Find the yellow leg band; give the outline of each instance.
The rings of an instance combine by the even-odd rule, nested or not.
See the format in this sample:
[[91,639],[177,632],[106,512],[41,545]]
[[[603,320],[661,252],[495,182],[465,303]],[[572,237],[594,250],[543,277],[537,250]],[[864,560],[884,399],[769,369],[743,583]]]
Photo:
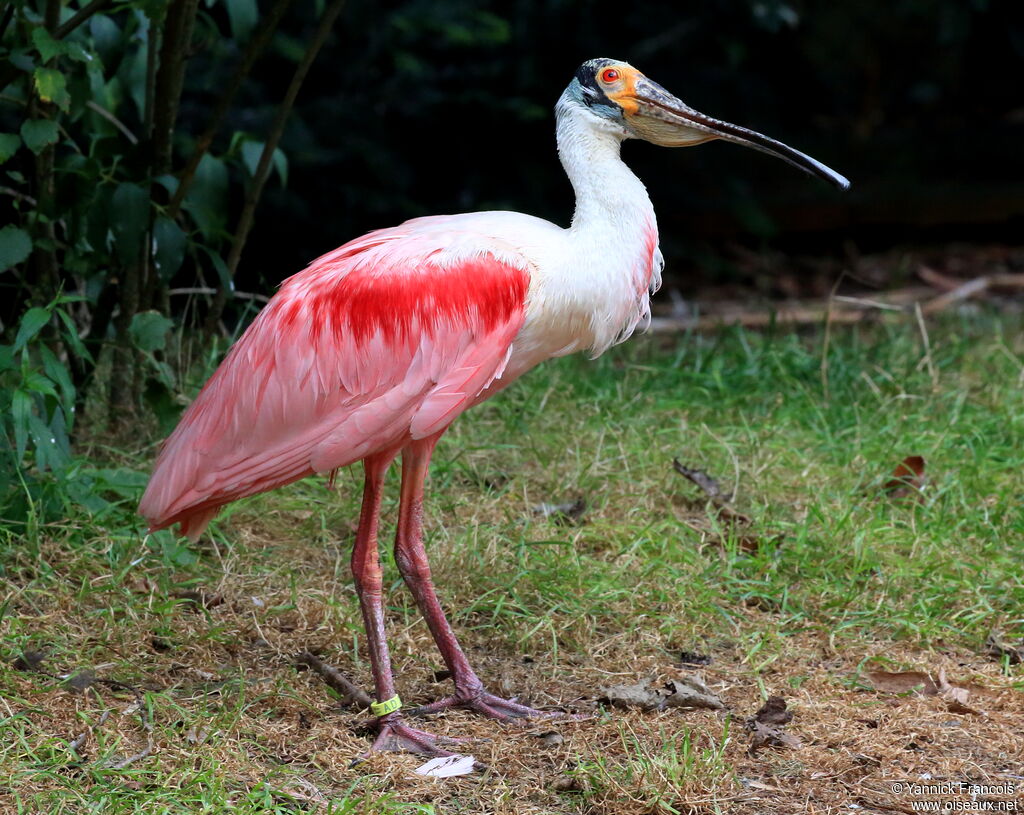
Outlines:
[[396,695],[386,701],[371,703],[370,708],[371,712],[376,716],[380,717],[397,711],[403,706],[399,696]]

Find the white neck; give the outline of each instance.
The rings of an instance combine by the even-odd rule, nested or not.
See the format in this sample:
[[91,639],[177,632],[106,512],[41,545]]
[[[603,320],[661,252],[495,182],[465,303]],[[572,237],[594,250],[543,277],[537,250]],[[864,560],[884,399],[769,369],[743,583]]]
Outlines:
[[625,134],[613,122],[606,122],[563,97],[556,107],[557,126],[556,134],[559,157],[576,195],[576,207],[571,226],[573,232],[600,232],[609,236],[616,235],[618,240],[629,239],[644,232],[654,224],[654,211],[645,187],[620,158],[620,147]]
[[550,286],[545,297],[545,310],[552,322],[550,334],[568,340],[558,354],[587,347],[595,355],[629,336],[636,327],[645,326],[649,319],[649,295],[660,283],[661,255],[657,248],[657,227],[654,211],[644,186],[620,159],[620,145],[626,134],[622,127],[589,111],[565,93],[556,106],[558,154],[576,194],[576,207],[570,228],[565,231],[567,251],[563,257],[559,282]]

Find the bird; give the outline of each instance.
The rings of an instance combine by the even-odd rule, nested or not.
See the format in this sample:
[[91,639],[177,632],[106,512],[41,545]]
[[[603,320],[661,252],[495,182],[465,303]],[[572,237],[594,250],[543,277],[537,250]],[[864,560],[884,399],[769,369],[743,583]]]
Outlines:
[[[763,134],[699,113],[625,61],[601,58],[583,62],[554,106],[558,155],[575,193],[575,210],[568,228],[517,211],[494,211],[422,217],[363,235],[322,256],[286,280],[227,354],[164,443],[138,509],[153,532],[177,524],[181,533],[195,541],[225,504],[317,474],[332,478],[339,469],[361,461],[364,477],[361,510],[352,550],[351,569],[365,627],[376,700],[370,707],[377,730],[371,750],[410,751],[427,755],[448,755],[438,737],[410,725],[411,714],[432,714],[458,706],[500,720],[549,715],[487,691],[460,646],[434,589],[422,531],[425,479],[436,444],[459,414],[495,395],[542,361],[584,350],[594,358],[650,323],[650,296],[659,288],[663,264],[654,209],[644,185],[620,158],[621,143],[633,138],[668,147],[690,146],[720,139],[775,156],[844,190],[848,179],[807,155]],[[397,567],[425,620],[455,685],[453,694],[410,712],[397,695],[386,638],[378,541],[380,508],[387,470],[401,456],[401,477],[394,552]]]

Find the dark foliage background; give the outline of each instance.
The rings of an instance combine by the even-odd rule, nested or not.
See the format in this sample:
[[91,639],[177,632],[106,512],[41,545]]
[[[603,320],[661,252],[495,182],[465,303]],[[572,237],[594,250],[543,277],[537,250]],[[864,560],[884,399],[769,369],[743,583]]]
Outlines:
[[[625,156],[648,185],[659,214],[671,272],[685,276],[688,257],[722,239],[833,248],[846,237],[877,246],[899,241],[986,238],[1013,240],[1024,226],[1024,9],[1019,3],[952,0],[841,3],[734,0],[695,3],[521,2],[507,3],[407,2],[385,13],[366,4],[348,6],[336,41],[304,94],[285,145],[293,164],[290,189],[271,191],[260,212],[263,225],[252,252],[268,281],[359,232],[416,215],[486,208],[519,208],[565,224],[572,212],[571,192],[554,155],[551,107],[579,62],[600,54],[628,60],[700,110],[761,130],[806,151],[854,179],[853,191],[843,196],[764,156],[723,144],[673,152],[638,143],[626,145]],[[272,82],[273,66],[267,64],[257,80]]]
[[579,63],[596,55],[626,59],[700,110],[760,130],[807,152],[852,178],[855,188],[845,195],[762,155],[723,143],[676,151],[629,143],[624,155],[648,185],[659,214],[669,284],[683,288],[738,275],[720,249],[730,246],[834,255],[910,242],[989,241],[1019,244],[1024,223],[1024,6],[1017,0],[861,0],[856,3],[785,0],[615,3],[608,0],[351,2],[318,0],[15,0],[0,6],[0,422],[0,508],[4,519],[39,519],[71,499],[101,512],[103,490],[133,497],[139,484],[76,458],[73,442],[110,425],[166,429],[263,298],[285,277],[354,235],[418,215],[491,208],[518,208],[567,225],[573,198],[555,155],[551,107]]

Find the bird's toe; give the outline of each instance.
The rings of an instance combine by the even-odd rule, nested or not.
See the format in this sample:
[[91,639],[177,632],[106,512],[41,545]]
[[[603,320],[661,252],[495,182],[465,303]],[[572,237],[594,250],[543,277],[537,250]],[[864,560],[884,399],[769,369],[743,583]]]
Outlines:
[[439,746],[439,742],[458,743],[463,740],[440,737],[428,732],[411,727],[405,723],[401,717],[386,716],[381,718],[378,725],[378,734],[369,752],[383,751],[394,752],[409,752],[430,757],[449,756],[455,754]]
[[562,715],[557,712],[541,711],[522,704],[512,699],[505,699],[481,690],[471,693],[457,693],[433,703],[407,711],[412,716],[424,716],[455,708],[470,710],[486,717],[507,722],[518,719],[539,718],[550,718]]

